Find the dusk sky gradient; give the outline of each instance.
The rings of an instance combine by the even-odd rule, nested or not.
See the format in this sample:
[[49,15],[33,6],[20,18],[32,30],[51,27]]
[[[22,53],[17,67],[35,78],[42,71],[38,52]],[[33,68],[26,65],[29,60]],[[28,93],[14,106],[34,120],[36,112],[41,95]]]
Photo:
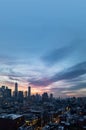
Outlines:
[[32,93],[38,93],[42,94],[44,92],[53,93],[57,97],[62,96],[60,97],[73,96],[86,96],[86,0],[70,0],[72,1],[66,0],[0,0],[0,86],[4,85],[8,86],[14,90],[14,83],[18,81],[19,89],[24,91],[27,90],[28,85],[32,85]]

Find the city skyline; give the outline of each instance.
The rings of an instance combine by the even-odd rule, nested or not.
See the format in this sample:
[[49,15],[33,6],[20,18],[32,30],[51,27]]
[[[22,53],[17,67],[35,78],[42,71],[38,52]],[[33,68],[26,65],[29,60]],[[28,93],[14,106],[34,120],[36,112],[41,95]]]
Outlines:
[[19,85],[20,90],[26,90],[29,85],[32,87],[32,93],[38,93],[42,94],[44,92],[53,93],[55,97],[78,96],[85,96],[86,90],[86,36],[85,38],[86,30],[86,20],[85,16],[86,10],[85,6],[86,2],[85,0],[81,1],[82,0],[74,0],[70,1],[66,0],[59,1],[55,0],[54,1],[50,0],[44,0],[42,1],[38,0],[22,1],[1,0],[0,5],[0,63],[0,86],[4,85],[9,86],[13,91],[14,87],[14,83],[17,82]]

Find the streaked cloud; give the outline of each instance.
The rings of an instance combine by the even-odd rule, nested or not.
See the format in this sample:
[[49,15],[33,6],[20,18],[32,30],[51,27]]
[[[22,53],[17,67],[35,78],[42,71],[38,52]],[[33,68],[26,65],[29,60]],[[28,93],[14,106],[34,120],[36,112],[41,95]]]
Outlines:
[[42,59],[47,65],[51,65],[51,66],[69,57],[70,57],[70,56],[75,50],[73,46],[71,45],[69,46],[65,46],[61,48],[57,49],[56,49],[52,51],[48,54],[48,52],[44,57],[43,55]]
[[49,78],[44,78],[39,80],[31,81],[30,80],[31,84],[33,84],[37,86],[43,86],[41,85],[46,86],[54,82],[56,82],[62,80],[68,80],[75,79],[85,74],[86,74],[86,70],[85,65],[86,67],[86,62],[81,62],[83,63],[76,64],[76,65],[69,68],[61,72],[57,73],[51,77]]

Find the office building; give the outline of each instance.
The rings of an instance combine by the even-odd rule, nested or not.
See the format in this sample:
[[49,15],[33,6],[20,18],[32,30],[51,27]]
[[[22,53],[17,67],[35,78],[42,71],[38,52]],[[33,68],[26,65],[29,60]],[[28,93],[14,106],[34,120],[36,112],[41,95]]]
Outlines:
[[14,96],[17,97],[18,95],[18,83],[15,83],[15,92]]
[[24,99],[23,92],[24,91],[19,91],[18,94],[18,100],[19,102],[23,102],[23,97]]
[[0,115],[0,130],[18,130],[18,128],[22,126],[23,124],[24,126],[25,121],[23,116],[22,115],[8,114],[3,114],[5,115]]
[[31,87],[29,85],[28,90],[28,98],[32,97],[31,96]]

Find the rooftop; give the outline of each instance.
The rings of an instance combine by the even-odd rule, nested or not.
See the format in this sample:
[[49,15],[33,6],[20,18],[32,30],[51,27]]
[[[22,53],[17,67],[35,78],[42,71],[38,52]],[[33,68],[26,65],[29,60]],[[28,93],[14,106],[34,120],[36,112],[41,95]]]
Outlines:
[[18,118],[21,117],[22,117],[22,115],[10,114],[2,114],[4,115],[0,115],[0,118],[11,119],[13,120]]

